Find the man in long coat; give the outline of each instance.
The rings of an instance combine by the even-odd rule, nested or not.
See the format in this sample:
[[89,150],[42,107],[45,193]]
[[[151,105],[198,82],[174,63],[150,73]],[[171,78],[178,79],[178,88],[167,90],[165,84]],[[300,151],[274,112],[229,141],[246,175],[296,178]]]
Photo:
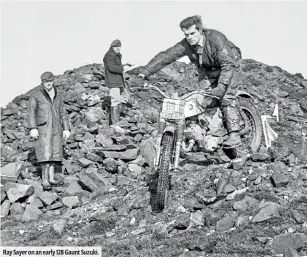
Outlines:
[[50,72],[46,72],[41,75],[42,84],[31,93],[28,106],[28,116],[30,128],[30,136],[36,140],[35,145],[35,149],[37,160],[42,165],[42,185],[45,190],[50,190],[52,185],[56,185],[60,184],[54,179],[54,174],[55,162],[63,162],[63,138],[66,140],[70,135],[68,118],[65,110],[62,96],[59,93],[54,86],[54,75]]
[[125,86],[125,81],[123,76],[124,68],[121,61],[122,57],[121,52],[120,54],[121,48],[121,41],[117,39],[112,42],[110,47],[103,59],[105,70],[105,78],[106,76],[105,82],[106,86],[110,89],[111,105],[111,114],[110,112],[111,121],[110,123],[114,125],[118,122],[124,106],[123,105],[129,103],[129,94]]
[[188,56],[191,62],[196,65],[199,75],[199,89],[207,92],[220,98],[223,115],[226,121],[226,128],[230,136],[224,144],[234,147],[242,143],[239,132],[240,128],[240,115],[236,99],[236,95],[238,86],[238,72],[240,68],[241,58],[241,52],[239,48],[235,46],[232,42],[228,40],[224,34],[216,30],[203,28],[201,17],[197,15],[186,18],[180,22],[180,27],[184,34],[185,38],[166,50],[159,53],[148,62],[149,63],[139,69],[139,76],[144,78],[156,72],[175,61],[184,56]]

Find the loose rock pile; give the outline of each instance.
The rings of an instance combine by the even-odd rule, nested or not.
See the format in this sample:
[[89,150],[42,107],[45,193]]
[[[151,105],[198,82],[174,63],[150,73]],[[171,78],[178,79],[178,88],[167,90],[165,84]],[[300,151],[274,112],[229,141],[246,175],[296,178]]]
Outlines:
[[[153,214],[149,203],[154,196],[154,175],[151,170],[154,153],[154,137],[157,132],[157,124],[162,98],[153,91],[133,90],[131,108],[127,109],[118,127],[110,128],[108,124],[107,103],[108,90],[104,85],[104,71],[101,65],[95,64],[68,71],[56,78],[55,82],[58,89],[64,93],[65,102],[73,133],[64,146],[65,160],[56,173],[56,178],[64,182],[64,186],[54,187],[51,192],[43,191],[41,184],[40,173],[33,150],[34,142],[30,140],[26,109],[29,93],[16,97],[7,107],[2,109],[1,124],[2,139],[1,158],[1,209],[2,223],[2,240],[4,245],[70,245],[102,245],[105,256],[197,256],[207,253],[218,254],[231,253],[243,256],[281,254],[288,256],[306,255],[307,209],[307,164],[307,82],[300,74],[292,75],[283,70],[250,60],[244,60],[240,71],[241,87],[255,97],[255,103],[261,114],[272,114],[275,104],[279,105],[280,122],[270,124],[279,136],[269,153],[263,145],[261,152],[267,155],[255,155],[231,162],[218,156],[208,166],[208,160],[201,154],[192,154],[181,162],[182,171],[172,176],[168,207],[163,213]],[[177,90],[180,95],[196,88],[197,74],[193,66],[180,63],[174,63],[151,77],[150,81],[169,91]],[[141,84],[132,72],[125,75],[128,85]]]
[[[27,202],[17,204],[21,213],[25,210],[26,203],[31,204],[31,208],[41,215],[40,207],[44,210],[54,210],[63,206],[74,207],[78,206],[81,198],[89,198],[93,192],[99,191],[103,192],[114,189],[113,185],[119,184],[123,185],[132,183],[135,179],[141,179],[146,167],[152,162],[153,142],[150,134],[156,129],[149,124],[141,111],[136,108],[132,108],[126,112],[126,116],[117,127],[111,129],[108,125],[107,103],[108,89],[104,85],[104,75],[103,68],[99,65],[89,65],[73,71],[67,71],[55,79],[55,84],[60,91],[64,92],[65,103],[72,129],[72,134],[65,145],[65,160],[62,167],[57,167],[63,171],[57,174],[58,179],[64,182],[67,187],[64,191],[49,193],[42,190],[39,177],[32,175],[40,171],[35,159],[34,143],[28,135],[29,128],[27,118],[27,102],[30,92],[14,99],[2,112],[2,140],[3,144],[2,151],[2,163],[8,163],[1,169],[2,181],[5,185],[2,198],[6,199],[5,193],[9,198],[4,201],[3,216],[14,213],[10,205],[18,201],[31,197]],[[158,111],[148,109],[151,113],[157,119]],[[18,219],[27,220],[19,214]],[[32,217],[37,220],[38,215]],[[13,197],[14,193],[19,195]],[[34,202],[37,208],[33,207]]]

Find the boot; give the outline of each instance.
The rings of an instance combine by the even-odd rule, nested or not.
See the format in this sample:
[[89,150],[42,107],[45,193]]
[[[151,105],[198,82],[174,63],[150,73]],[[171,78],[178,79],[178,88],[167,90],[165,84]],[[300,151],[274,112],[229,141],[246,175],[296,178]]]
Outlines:
[[238,146],[242,144],[242,142],[240,136],[238,132],[231,132],[229,133],[229,137],[224,143],[224,145],[231,146]]
[[52,186],[59,186],[63,185],[63,182],[59,181],[56,181],[54,177],[54,169],[55,167],[52,163],[49,167],[49,181]]
[[122,103],[118,106],[120,107],[120,113],[119,111],[120,115],[121,116],[126,117],[129,109],[129,105],[126,103]]
[[106,126],[109,127],[110,127],[111,124],[112,126],[111,113],[111,109],[110,106],[107,110],[108,118],[106,121]]
[[43,164],[42,167],[42,185],[44,190],[51,190],[51,186],[49,182],[48,176],[49,174],[48,175],[49,171],[49,164]]
[[119,118],[119,110],[118,106],[111,106],[111,125],[116,125],[117,122],[118,124]]

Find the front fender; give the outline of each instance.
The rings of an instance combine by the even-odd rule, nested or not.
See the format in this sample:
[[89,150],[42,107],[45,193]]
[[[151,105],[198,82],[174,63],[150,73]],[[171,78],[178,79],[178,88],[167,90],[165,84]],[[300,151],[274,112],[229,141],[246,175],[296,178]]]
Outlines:
[[168,126],[167,125],[163,131],[163,134],[167,132],[169,132],[173,134],[174,136],[175,130],[175,126],[171,125]]

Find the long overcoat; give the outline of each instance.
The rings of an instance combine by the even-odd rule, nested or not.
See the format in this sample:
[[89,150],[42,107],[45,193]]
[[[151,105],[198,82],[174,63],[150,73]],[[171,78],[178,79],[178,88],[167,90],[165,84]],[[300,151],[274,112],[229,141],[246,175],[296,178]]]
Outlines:
[[55,95],[53,101],[42,84],[31,93],[28,106],[28,114],[29,124],[31,129],[37,128],[39,132],[39,136],[35,143],[35,149],[37,160],[38,162],[55,161],[63,161],[63,129],[68,130],[70,129],[68,117],[66,113],[62,96],[55,88]]
[[120,88],[124,87],[123,66],[121,61],[122,57],[121,53],[117,53],[113,50],[112,46],[105,55],[103,60],[105,69],[105,85],[110,88]]

